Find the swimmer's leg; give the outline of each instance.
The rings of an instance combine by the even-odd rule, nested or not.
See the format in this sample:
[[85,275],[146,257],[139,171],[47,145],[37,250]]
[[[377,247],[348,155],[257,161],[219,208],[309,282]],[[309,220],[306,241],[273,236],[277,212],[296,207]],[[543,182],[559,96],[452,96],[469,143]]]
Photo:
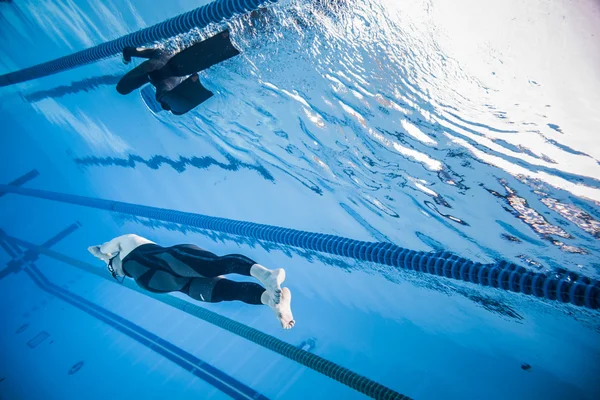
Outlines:
[[281,268],[273,270],[268,269],[245,256],[237,254],[232,254],[219,257],[213,253],[202,249],[194,245],[176,245],[165,250],[173,259],[167,259],[164,255],[159,256],[168,262],[178,275],[192,277],[192,276],[213,277],[230,274],[237,274],[255,277],[270,292],[275,303],[279,303],[281,292],[281,285],[285,279],[285,271]]
[[219,277],[214,278],[191,278],[188,282],[180,291],[198,301],[215,303],[225,301],[241,301],[248,304],[257,305],[263,304],[270,307],[284,329],[291,329],[295,324],[291,309],[291,293],[288,288],[281,289],[281,297],[279,303],[275,303],[269,291],[267,291],[261,286],[255,283],[249,282],[237,282]]
[[263,287],[255,283],[247,282],[238,282],[218,277],[213,278],[192,278],[185,287],[180,290],[194,299],[200,301],[216,303],[217,302],[238,300],[248,304],[259,305],[263,304],[261,300],[261,295],[266,291]]
[[190,75],[204,70],[214,65],[222,62],[239,54],[239,51],[235,48],[230,39],[230,35],[228,29],[193,45],[183,50],[172,57],[167,64],[157,71],[153,72],[152,78],[157,81],[176,76],[180,77]]
[[165,249],[163,254],[156,255],[167,262],[177,274],[182,276],[197,277],[217,277],[221,275],[232,274],[237,274],[250,276],[250,268],[256,262],[245,256],[237,254],[232,254],[220,257],[211,252],[190,244],[182,244],[173,246]]
[[276,305],[280,302],[281,294],[282,292],[281,285],[284,281],[286,276],[285,270],[281,268],[270,270],[259,264],[254,264],[250,269],[250,275],[259,280],[270,293]]
[[292,314],[291,307],[291,291],[287,288],[282,288],[281,293],[281,297],[279,303],[275,303],[271,295],[268,291],[263,292],[261,299],[262,303],[269,306],[273,310],[283,329],[291,329],[295,325],[295,321]]

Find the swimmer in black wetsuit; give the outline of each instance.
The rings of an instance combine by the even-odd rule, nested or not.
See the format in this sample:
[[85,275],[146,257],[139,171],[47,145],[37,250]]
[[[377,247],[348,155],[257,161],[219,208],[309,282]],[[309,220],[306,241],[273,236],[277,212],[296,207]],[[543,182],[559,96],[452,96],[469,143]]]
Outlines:
[[174,55],[162,49],[125,47],[123,51],[123,59],[125,63],[129,63],[133,57],[148,59],[122,77],[116,88],[119,93],[125,95],[149,83],[156,87],[156,99],[161,105],[163,109],[171,111],[174,115],[182,115],[208,99],[214,94],[202,86],[197,73],[239,54],[239,52],[230,41],[229,31],[225,30],[207,39],[197,43]]
[[116,88],[119,93],[123,95],[128,94],[146,84],[151,83],[156,89],[156,99],[165,110],[169,110],[168,104],[161,102],[163,96],[184,81],[186,77],[181,77],[173,76],[158,80],[152,80],[151,75],[167,64],[171,57],[166,51],[159,49],[152,48],[144,49],[140,48],[126,47],[123,51],[123,59],[125,63],[130,63],[132,57],[144,58],[148,59],[126,74],[118,83]]
[[[116,279],[133,278],[139,286],[151,292],[160,293],[179,291],[198,301],[211,302],[232,301],[237,300],[256,305],[267,305],[273,310],[283,329],[291,329],[295,324],[291,310],[291,291],[287,288],[280,288],[286,276],[283,269],[270,270],[242,255],[233,254],[219,257],[194,245],[185,244],[168,247],[162,247],[138,235],[128,234],[113,239],[103,245],[91,246],[87,249],[91,254],[105,262],[110,273]],[[262,284],[232,281],[219,276],[232,273],[254,277]]]

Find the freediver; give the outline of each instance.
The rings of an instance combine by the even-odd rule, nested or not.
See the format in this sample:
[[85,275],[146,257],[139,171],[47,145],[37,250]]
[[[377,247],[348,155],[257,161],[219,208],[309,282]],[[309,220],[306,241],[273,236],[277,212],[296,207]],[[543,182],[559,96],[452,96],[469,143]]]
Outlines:
[[[291,329],[295,324],[291,309],[291,293],[289,289],[280,287],[285,279],[285,269],[270,270],[243,255],[235,254],[219,256],[190,244],[182,244],[169,247],[162,247],[149,240],[134,234],[127,234],[115,238],[101,245],[87,247],[90,253],[107,264],[107,269],[114,278],[122,282],[126,277],[133,278],[140,287],[153,293],[181,292],[198,301],[213,303],[238,300],[253,305],[267,305],[273,310],[283,329]],[[262,285],[250,282],[238,282],[227,279],[222,276],[227,274],[239,274],[256,278]]]
[[164,50],[157,48],[146,48],[124,47],[123,52],[123,60],[127,65],[133,57],[148,59],[121,77],[116,88],[120,94],[126,95],[148,83],[152,84],[156,89],[156,99],[164,110],[170,111],[176,115],[184,114],[214,95],[201,84],[197,73],[239,54],[239,52],[230,41],[230,35],[228,29],[195,44],[174,55]]

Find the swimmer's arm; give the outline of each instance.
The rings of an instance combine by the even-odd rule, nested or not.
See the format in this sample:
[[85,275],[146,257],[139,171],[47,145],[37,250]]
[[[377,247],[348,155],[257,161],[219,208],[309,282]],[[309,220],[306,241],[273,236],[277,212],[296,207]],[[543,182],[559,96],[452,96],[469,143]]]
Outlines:
[[141,58],[145,58],[149,59],[153,57],[156,52],[156,49],[152,48],[144,49],[136,48],[136,49],[135,53],[131,56]]
[[131,57],[145,58],[149,59],[153,57],[157,50],[154,48],[142,48],[126,47],[123,51],[123,56],[126,61],[131,61]]
[[88,251],[97,258],[107,263],[108,263],[110,259],[116,256],[122,249],[122,243],[131,235],[124,235],[115,238],[101,245],[92,246],[88,247]]
[[99,245],[95,245],[97,246],[92,246],[88,247],[88,251],[94,256],[99,259],[107,263],[109,262],[110,258],[108,255],[104,254],[100,251],[101,246]]
[[120,244],[124,236],[120,236],[115,238],[110,241],[105,243],[100,246],[100,252],[110,257],[117,253],[121,251],[121,246]]

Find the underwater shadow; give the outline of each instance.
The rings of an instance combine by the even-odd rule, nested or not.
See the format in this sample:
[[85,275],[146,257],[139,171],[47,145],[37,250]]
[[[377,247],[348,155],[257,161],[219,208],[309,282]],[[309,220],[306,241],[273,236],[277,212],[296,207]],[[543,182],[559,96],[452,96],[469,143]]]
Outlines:
[[174,159],[161,155],[156,155],[146,159],[138,155],[130,154],[127,158],[109,157],[100,157],[92,156],[88,157],[74,158],[74,162],[78,165],[84,168],[91,167],[99,167],[116,166],[130,168],[136,168],[138,164],[142,164],[150,168],[155,170],[164,165],[169,166],[179,173],[182,173],[189,167],[200,169],[207,169],[212,166],[220,168],[226,171],[238,171],[241,169],[246,169],[255,171],[266,180],[273,182],[275,181],[274,177],[261,165],[257,166],[242,162],[228,154],[223,154],[229,163],[221,162],[212,157],[208,156],[196,157],[186,157],[180,156],[179,159]]
[[37,102],[49,98],[58,98],[70,94],[75,94],[81,92],[88,92],[94,90],[100,86],[105,85],[116,85],[121,78],[122,74],[117,75],[106,75],[89,78],[79,81],[72,82],[70,85],[59,86],[51,89],[34,92],[27,94],[21,96],[29,102]]

